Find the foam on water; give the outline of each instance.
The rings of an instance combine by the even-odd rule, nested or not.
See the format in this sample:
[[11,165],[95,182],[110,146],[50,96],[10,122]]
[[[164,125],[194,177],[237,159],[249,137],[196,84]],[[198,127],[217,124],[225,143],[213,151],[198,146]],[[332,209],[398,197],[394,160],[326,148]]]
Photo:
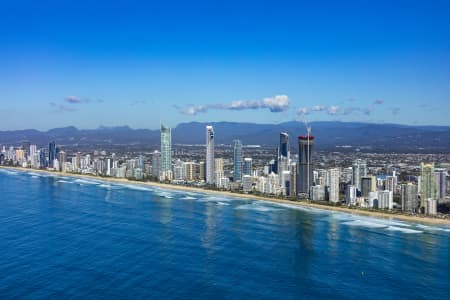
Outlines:
[[166,193],[162,192],[164,193],[158,193],[157,195],[164,198],[172,199],[173,197],[170,193]]
[[253,203],[241,205],[240,205],[234,208],[237,210],[250,210],[262,212],[276,211],[280,211],[284,209],[273,207],[274,206],[269,206],[258,204],[260,203],[253,202]]
[[399,232],[411,234],[412,233],[422,233],[423,231],[416,230],[408,228],[399,227],[395,226],[390,226],[386,228],[386,230],[393,231],[397,231]]
[[352,221],[345,222],[341,223],[349,226],[355,226],[371,228],[385,228],[388,226],[378,223],[379,222],[375,222],[360,220],[355,220],[353,221]]
[[189,196],[185,196],[187,197],[183,197],[182,199],[187,200],[193,200],[197,199],[197,198]]
[[[296,210],[306,211],[310,213],[321,214],[326,213],[326,211],[320,209],[302,206],[298,205],[281,203],[271,203],[270,201],[270,204],[282,207],[291,209]],[[263,201],[266,202],[267,204],[267,201]]]
[[430,226],[421,224],[418,224],[414,227],[428,231],[437,231],[446,232],[450,232],[450,228],[446,228],[434,226]]
[[72,183],[72,182],[65,180],[59,180],[56,182],[63,183]]
[[153,191],[152,189],[141,186],[129,184],[118,184],[118,186],[124,187],[132,190],[143,191]]
[[18,172],[2,169],[0,169],[0,173],[1,172],[11,175],[19,175],[19,174]]
[[217,202],[217,205],[224,206],[228,206],[231,204],[224,202]]
[[99,185],[101,183],[97,181],[96,181],[81,179],[77,179],[73,181],[76,183],[85,184],[95,185]]
[[209,196],[202,198],[198,201],[201,202],[227,202],[235,200],[233,199],[222,197],[212,196]]

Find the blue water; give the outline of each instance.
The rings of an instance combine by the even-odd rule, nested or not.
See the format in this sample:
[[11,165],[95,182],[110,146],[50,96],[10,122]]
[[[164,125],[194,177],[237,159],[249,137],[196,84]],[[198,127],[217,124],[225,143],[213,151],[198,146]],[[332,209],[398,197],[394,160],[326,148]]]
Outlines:
[[192,299],[196,298],[237,299],[448,299],[450,292],[450,271],[449,262],[450,228],[441,226],[427,226],[396,221],[381,220],[313,209],[282,206],[260,201],[243,200],[199,193],[186,193],[140,186],[114,184],[97,181],[0,170],[0,299],[46,299],[50,298],[105,299]]

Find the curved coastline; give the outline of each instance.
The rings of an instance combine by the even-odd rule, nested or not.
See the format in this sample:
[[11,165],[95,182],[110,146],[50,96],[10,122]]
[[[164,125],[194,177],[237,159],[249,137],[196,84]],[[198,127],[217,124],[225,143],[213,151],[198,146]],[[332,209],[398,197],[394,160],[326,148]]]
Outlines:
[[148,182],[141,182],[133,181],[123,178],[103,177],[85,174],[81,174],[58,172],[36,169],[5,166],[0,166],[1,169],[18,171],[21,172],[32,172],[45,174],[49,174],[62,177],[69,177],[91,179],[107,182],[123,184],[141,185],[165,189],[169,189],[181,191],[201,193],[220,195],[241,199],[245,199],[263,201],[274,203],[276,204],[293,205],[301,207],[308,207],[321,210],[332,211],[380,219],[384,219],[397,220],[416,223],[421,223],[435,225],[443,225],[450,226],[450,219],[442,219],[423,216],[417,216],[397,214],[391,214],[380,211],[368,211],[355,208],[350,208],[343,206],[329,206],[303,201],[297,201],[273,198],[248,194],[234,193],[226,191],[207,190],[207,189],[169,184],[146,181]]

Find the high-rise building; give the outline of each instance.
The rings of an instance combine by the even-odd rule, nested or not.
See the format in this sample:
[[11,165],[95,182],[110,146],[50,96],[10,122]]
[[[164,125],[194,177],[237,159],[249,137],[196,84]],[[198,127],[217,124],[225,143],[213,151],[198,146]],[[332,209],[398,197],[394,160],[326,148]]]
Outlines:
[[56,145],[54,141],[53,141],[49,143],[48,161],[48,164],[49,168],[53,168],[54,166],[54,160],[57,158],[56,153]]
[[312,185],[313,179],[313,172],[312,153],[314,141],[314,138],[311,134],[309,128],[306,136],[298,136],[299,148],[299,159],[298,163],[297,184],[297,194],[301,197],[309,197],[310,189]]
[[378,191],[378,208],[381,209],[387,209],[391,210],[393,207],[393,192],[388,190],[383,190],[385,191]]
[[235,140],[234,143],[234,167],[233,178],[234,182],[241,181],[242,177],[242,144],[240,140]]
[[363,198],[368,199],[370,191],[371,192],[375,192],[376,190],[376,178],[373,176],[363,176],[365,177],[361,177],[361,193]]
[[156,150],[152,153],[152,177],[159,178],[161,169],[161,152],[160,152]]
[[295,161],[291,163],[290,170],[291,168],[290,175],[291,176],[290,183],[290,189],[289,195],[292,197],[296,197],[297,193],[296,189],[297,177],[297,164]]
[[222,158],[216,158],[214,162],[215,172],[215,180],[214,182],[218,185],[219,185],[221,178],[224,177],[224,162]]
[[215,179],[214,152],[214,140],[215,136],[214,134],[214,130],[212,126],[206,126],[206,182],[209,184],[214,184]]
[[367,176],[367,166],[366,161],[359,159],[358,159],[353,162],[352,168],[353,172],[352,177],[352,185],[356,187],[359,192],[361,192],[361,178]]
[[435,169],[435,177],[437,188],[437,199],[441,199],[445,198],[446,194],[447,186],[447,171],[443,169]]
[[46,168],[48,165],[47,161],[46,150],[44,148],[39,151],[39,165],[41,169]]
[[410,183],[406,184],[402,184],[401,187],[401,192],[402,210],[405,211],[412,212],[416,212],[416,211],[418,207],[418,186],[414,184]]
[[347,205],[352,206],[356,205],[357,197],[357,190],[355,186],[351,185],[347,185],[345,192],[345,201]]
[[246,175],[252,176],[252,158],[244,158],[244,163],[243,174]]
[[437,193],[436,188],[436,184],[434,168],[434,163],[428,164],[421,163],[420,187],[420,205],[422,212],[425,212],[427,207],[426,204],[426,200],[430,199],[432,200],[436,200]]
[[385,189],[390,191],[395,192],[397,184],[397,176],[393,175],[395,176],[387,176],[386,179],[385,185]]
[[206,180],[206,165],[204,161],[200,161],[199,164],[198,174],[199,180],[204,181]]
[[163,125],[161,125],[161,159],[160,172],[159,176],[161,181],[167,180],[171,180],[173,176],[172,175],[172,159],[171,136],[171,128],[166,127]]
[[194,181],[196,177],[196,164],[193,162],[185,162],[184,165],[184,170],[185,168],[184,174],[185,172],[185,177],[186,181]]
[[332,203],[339,203],[339,184],[340,172],[338,168],[333,168],[328,170],[327,171],[327,185],[326,189],[328,197],[328,201]]
[[242,178],[242,182],[243,192],[251,192],[253,189],[253,177],[249,175],[244,175]]
[[61,171],[65,172],[65,164],[67,160],[67,156],[65,151],[61,151],[58,153],[58,157],[60,168]]
[[288,133],[284,132],[281,132],[280,135],[277,160],[277,165],[278,171],[277,169],[278,174],[280,174],[284,171],[285,171],[289,170],[290,164],[290,150],[289,137]]

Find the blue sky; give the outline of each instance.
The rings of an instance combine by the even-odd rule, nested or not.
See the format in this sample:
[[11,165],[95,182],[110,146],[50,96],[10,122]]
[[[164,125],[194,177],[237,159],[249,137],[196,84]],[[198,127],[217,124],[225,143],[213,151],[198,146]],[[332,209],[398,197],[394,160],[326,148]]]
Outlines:
[[93,1],[1,1],[0,6],[0,130],[32,128],[43,129],[72,125],[82,128],[95,128],[101,125],[109,126],[128,125],[135,128],[157,128],[161,121],[172,127],[181,122],[198,121],[239,121],[261,123],[275,123],[294,120],[329,120],[397,123],[404,124],[450,125],[450,3],[431,1],[182,1],[116,1],[111,2]]

